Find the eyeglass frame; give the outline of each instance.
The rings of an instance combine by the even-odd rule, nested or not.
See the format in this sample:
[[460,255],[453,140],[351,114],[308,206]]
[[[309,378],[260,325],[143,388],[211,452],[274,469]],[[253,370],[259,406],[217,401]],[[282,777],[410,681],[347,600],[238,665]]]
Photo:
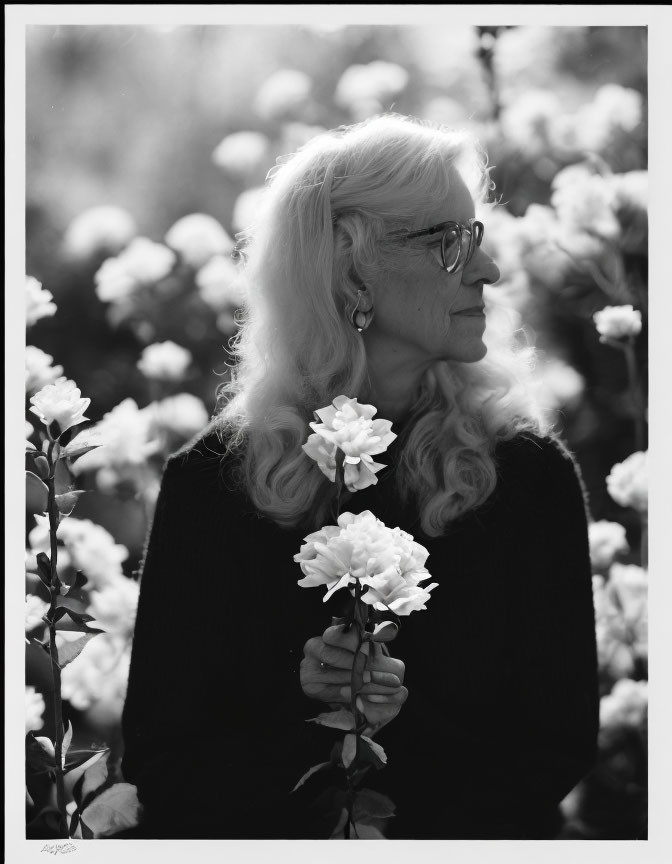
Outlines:
[[[424,229],[417,230],[403,234],[401,239],[412,239],[417,237],[435,234],[439,231],[443,231],[440,242],[442,269],[447,273],[452,274],[465,267],[472,259],[476,249],[481,245],[485,230],[482,222],[473,217],[468,220],[468,226],[452,220],[446,221]],[[446,266],[443,237],[450,227],[458,228],[460,237],[460,250],[455,264],[450,267]],[[464,232],[469,233],[469,245],[463,262],[462,250],[464,245]],[[480,226],[475,231],[475,226]]]

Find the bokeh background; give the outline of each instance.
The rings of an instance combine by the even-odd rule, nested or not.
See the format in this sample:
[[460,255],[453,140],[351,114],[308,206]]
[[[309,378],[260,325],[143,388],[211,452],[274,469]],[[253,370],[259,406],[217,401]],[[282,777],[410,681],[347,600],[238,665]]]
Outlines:
[[[79,602],[108,628],[63,670],[63,693],[79,746],[106,743],[117,766],[123,746],[119,732],[138,584],[136,575],[165,457],[200,430],[214,411],[217,385],[230,373],[229,339],[236,333],[236,310],[245,302],[236,283],[233,237],[253,219],[255,196],[278,156],[292,152],[318,132],[389,110],[475,131],[488,150],[499,205],[487,215],[486,243],[503,273],[496,299],[504,299],[519,339],[540,349],[535,381],[540,398],[580,463],[596,527],[591,526],[602,704],[599,764],[563,804],[565,823],[560,839],[640,839],[646,836],[647,583],[645,461],[630,456],[647,451],[647,44],[645,27],[301,26],[105,26],[29,26],[26,47],[26,273],[30,278],[26,398],[60,374],[72,379],[91,402],[87,417],[109,444],[77,462],[77,484],[88,491],[61,529],[61,567],[83,570],[89,579]],[[47,541],[42,517],[29,515],[27,527],[27,680],[35,716],[31,730],[50,735],[50,674],[39,646],[41,585],[34,573],[35,556]],[[623,328],[593,315],[608,307],[625,307]]]

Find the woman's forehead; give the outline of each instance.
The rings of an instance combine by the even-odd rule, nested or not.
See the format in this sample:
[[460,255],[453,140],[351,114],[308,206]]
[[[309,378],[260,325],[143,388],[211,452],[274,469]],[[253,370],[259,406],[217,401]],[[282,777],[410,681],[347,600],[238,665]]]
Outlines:
[[467,186],[457,170],[450,166],[447,176],[447,190],[443,198],[435,203],[426,212],[424,219],[428,226],[448,221],[454,221],[465,224],[475,215],[475,208],[472,196]]

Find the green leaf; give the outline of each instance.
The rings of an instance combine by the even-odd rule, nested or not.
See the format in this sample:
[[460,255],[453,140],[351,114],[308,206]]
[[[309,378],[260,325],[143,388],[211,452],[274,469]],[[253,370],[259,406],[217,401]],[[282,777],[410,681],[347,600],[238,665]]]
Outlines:
[[62,433],[60,426],[56,420],[53,420],[51,423],[47,424],[47,430],[49,435],[53,440],[57,440]]
[[357,736],[353,734],[347,734],[344,739],[341,757],[344,768],[348,769],[356,757],[357,753]]
[[84,490],[74,490],[55,495],[55,501],[59,511],[62,516],[68,516],[73,511],[80,496],[84,494]]
[[389,818],[395,814],[395,806],[391,799],[379,792],[367,788],[357,789],[353,810],[354,821],[365,824],[372,819]]
[[327,727],[350,731],[355,728],[355,723],[354,718],[351,712],[344,709],[340,709],[336,711],[321,714],[315,718],[311,718],[305,722],[314,722]]
[[[64,783],[66,794],[69,800],[75,800],[79,807],[81,803],[81,793],[78,797],[77,788],[78,785],[82,789],[84,778],[86,774],[109,750],[105,749],[92,753],[88,752],[84,755],[89,756],[78,764],[74,761],[70,763],[66,763]],[[71,751],[71,759],[74,753],[78,751]],[[105,774],[104,780],[107,775],[107,771],[105,767]]]
[[383,748],[371,739],[362,735],[360,738],[362,745],[360,749],[360,756],[367,761],[369,761],[378,768],[383,767],[387,762],[387,757]]
[[57,648],[58,656],[58,662],[61,669],[62,669],[76,658],[81,652],[86,645],[96,634],[90,633],[86,633],[75,641],[65,641]]
[[62,743],[62,757],[64,761],[71,743],[73,734],[73,730],[72,725],[70,721],[68,721],[68,727],[64,735]]
[[80,825],[82,833],[82,839],[94,839],[95,836],[93,831],[88,827],[80,815]]
[[31,471],[37,475],[40,479],[45,480],[49,478],[49,463],[45,456],[41,454],[37,449],[26,452],[25,461],[25,466],[26,470]]
[[46,553],[41,552],[36,556],[36,560],[38,569],[38,574],[42,582],[49,588],[51,584],[51,563],[50,559]]
[[78,444],[75,438],[62,452],[60,458],[63,459],[68,459],[72,463],[85,454],[104,445],[100,444],[86,444],[82,442]]
[[294,792],[302,786],[312,775],[332,766],[332,761],[327,761],[313,766],[303,775],[291,791]]
[[32,732],[26,736],[26,764],[31,774],[40,774],[49,772],[55,770],[55,761],[53,755],[47,752],[37,740]]
[[382,623],[377,624],[373,632],[370,636],[370,640],[377,642],[388,642],[392,641],[396,638],[399,629],[395,623],[391,621],[387,621]]
[[48,497],[49,491],[47,485],[35,474],[30,471],[26,471],[26,508],[28,512],[35,514],[42,514],[46,512],[48,507]]
[[78,613],[66,606],[59,606],[56,611],[57,613],[61,610],[57,620],[67,615],[74,624],[63,626],[56,629],[71,630],[75,630],[81,632],[94,634],[108,632],[102,629],[90,627],[87,623],[95,620],[92,615]]
[[86,824],[92,831],[94,839],[109,836],[125,829],[133,827],[138,824],[141,810],[135,786],[127,783],[118,783],[111,786],[99,795],[87,806],[82,814],[82,825]]

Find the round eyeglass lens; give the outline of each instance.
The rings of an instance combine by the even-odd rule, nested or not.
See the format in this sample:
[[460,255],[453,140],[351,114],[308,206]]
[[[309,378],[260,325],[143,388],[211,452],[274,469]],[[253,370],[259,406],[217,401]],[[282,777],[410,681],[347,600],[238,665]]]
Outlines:
[[456,267],[460,259],[461,253],[461,233],[458,226],[451,226],[446,229],[442,238],[442,250],[444,265],[447,270],[451,270]]

